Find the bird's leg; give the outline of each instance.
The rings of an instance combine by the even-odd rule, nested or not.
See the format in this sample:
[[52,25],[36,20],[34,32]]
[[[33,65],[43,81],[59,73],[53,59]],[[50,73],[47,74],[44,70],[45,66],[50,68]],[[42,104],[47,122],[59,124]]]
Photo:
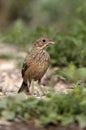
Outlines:
[[32,95],[34,95],[34,79],[32,79],[31,82],[32,91]]
[[41,81],[42,80],[38,80],[38,84],[40,85]]
[[41,86],[41,80],[38,80],[39,88],[41,91],[44,96],[45,94],[44,90]]

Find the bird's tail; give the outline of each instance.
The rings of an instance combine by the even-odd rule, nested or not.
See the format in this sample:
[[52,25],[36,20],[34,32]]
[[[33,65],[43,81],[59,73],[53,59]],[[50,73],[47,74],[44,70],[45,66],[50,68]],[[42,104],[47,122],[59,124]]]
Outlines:
[[28,86],[27,83],[26,83],[23,81],[21,86],[19,90],[18,89],[18,93],[19,93],[25,90],[26,92],[30,91],[28,90]]

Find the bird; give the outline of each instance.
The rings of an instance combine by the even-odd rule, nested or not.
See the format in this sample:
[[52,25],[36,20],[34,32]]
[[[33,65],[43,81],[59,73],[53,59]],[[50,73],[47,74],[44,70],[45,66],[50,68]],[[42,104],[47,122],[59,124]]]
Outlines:
[[53,45],[56,43],[54,42],[51,40],[50,40],[46,37],[41,37],[35,41],[30,52],[27,55],[25,59],[23,64],[21,73],[22,75],[23,81],[18,91],[18,93],[23,92],[21,91],[26,90],[26,92],[30,93],[30,88],[31,82],[32,80],[37,81],[38,81],[38,84],[42,83],[41,82],[42,77],[43,77],[47,70],[50,64],[50,56],[46,50],[48,46]]

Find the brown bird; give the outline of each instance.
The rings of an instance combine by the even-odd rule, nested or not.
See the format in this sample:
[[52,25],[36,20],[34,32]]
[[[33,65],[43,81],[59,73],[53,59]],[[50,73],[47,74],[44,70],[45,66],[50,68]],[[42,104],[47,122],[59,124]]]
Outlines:
[[23,64],[22,71],[22,75],[23,81],[21,86],[19,90],[18,89],[18,93],[24,90],[24,89],[28,92],[29,92],[30,84],[31,84],[31,80],[38,81],[38,83],[40,83],[43,76],[47,70],[49,66],[50,62],[50,57],[46,50],[47,47],[54,44],[54,42],[45,37],[42,37],[37,40],[35,42],[32,48],[30,53],[27,55]]

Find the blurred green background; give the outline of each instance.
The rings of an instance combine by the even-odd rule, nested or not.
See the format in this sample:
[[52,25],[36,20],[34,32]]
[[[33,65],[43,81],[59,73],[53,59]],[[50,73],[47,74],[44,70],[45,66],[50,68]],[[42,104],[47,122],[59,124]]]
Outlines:
[[14,22],[14,25],[16,21],[20,20],[25,24],[30,27],[28,29],[28,30],[37,26],[42,26],[46,25],[51,27],[52,26],[57,27],[55,28],[59,29],[63,31],[66,31],[66,25],[71,23],[72,25],[75,21],[79,20],[83,20],[82,21],[86,22],[86,0],[77,0],[79,1],[71,0],[61,0],[63,1],[57,0],[23,0],[0,0],[0,28],[2,28],[6,29],[6,27],[11,26]]
[[[59,68],[51,74],[51,79],[53,75],[60,75],[64,77],[69,81],[74,83],[74,87],[76,87],[73,92],[65,95],[60,93],[56,94],[51,93],[47,96],[48,101],[43,98],[38,100],[33,98],[32,99],[28,98],[26,101],[26,96],[21,95],[14,98],[14,96],[10,97],[7,96],[4,100],[0,100],[0,109],[1,113],[0,116],[4,118],[1,119],[12,120],[17,116],[21,117],[22,121],[28,121],[28,119],[32,119],[39,118],[36,121],[40,120],[44,125],[55,124],[55,126],[57,122],[62,124],[62,126],[70,124],[76,123],[81,125],[81,127],[86,127],[86,0],[0,0],[0,44],[5,45],[7,48],[9,44],[19,48],[18,51],[20,52],[21,50],[27,52],[27,46],[32,44],[35,40],[41,36],[45,36],[52,40],[56,42],[55,46],[49,47],[48,51],[51,57],[51,69],[54,70],[53,68]],[[11,61],[14,57],[17,62],[21,62],[22,65],[22,58],[24,61],[24,57],[19,57],[15,58],[15,56],[9,55],[6,52],[5,56],[0,54],[0,59],[4,58],[4,59],[8,60],[9,58]],[[49,107],[49,109],[46,108]],[[16,73],[15,74],[17,77]]]
[[[55,46],[51,47],[48,49],[51,56],[51,65],[54,66],[67,66],[70,71],[68,69],[68,72],[72,71],[78,67],[84,69],[84,71],[79,71],[85,74],[86,70],[85,68],[86,66],[86,0],[58,0],[7,0],[0,0],[0,42],[3,43],[9,43],[13,44],[17,46],[24,47],[31,43],[36,39],[41,36],[46,36],[55,41]],[[72,76],[74,77],[75,72]]]

